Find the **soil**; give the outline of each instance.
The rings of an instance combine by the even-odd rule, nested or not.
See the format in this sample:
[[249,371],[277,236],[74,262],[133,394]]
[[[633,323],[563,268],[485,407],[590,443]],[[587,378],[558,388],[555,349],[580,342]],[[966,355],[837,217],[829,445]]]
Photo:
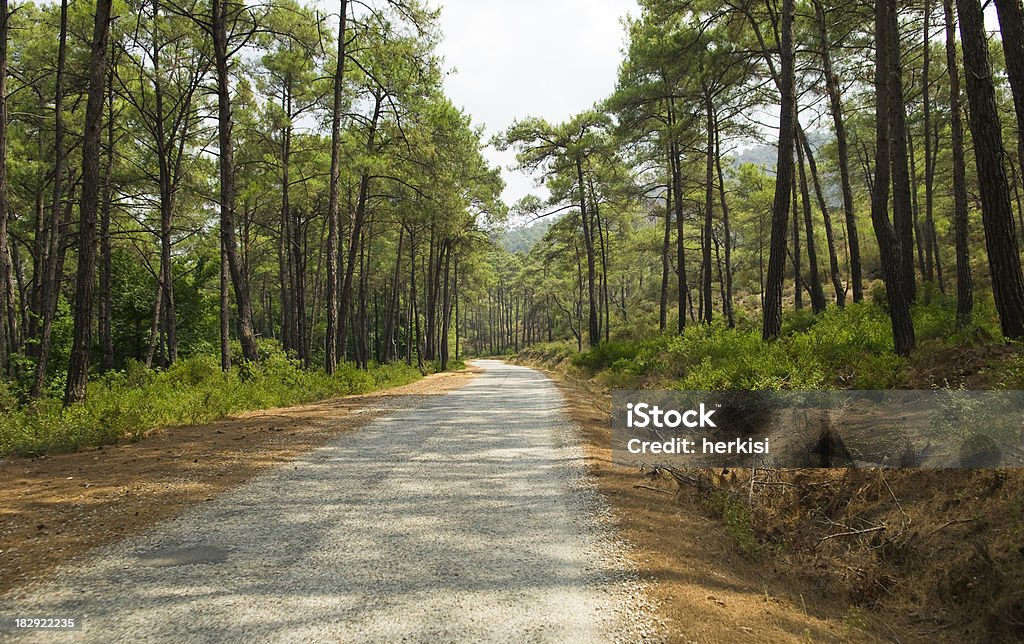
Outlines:
[[72,453],[0,461],[0,595],[24,583],[42,579],[57,566],[179,514],[195,504],[208,501],[264,471],[369,422],[385,411],[413,404],[419,397],[443,393],[462,386],[479,372],[471,366],[464,371],[435,374],[404,386],[362,395],[343,397],[301,406],[245,413],[205,425],[162,428],[139,440]]
[[[608,390],[560,365],[545,364],[567,398],[567,413],[580,426],[589,445],[588,462],[603,494],[614,508],[623,536],[635,546],[635,562],[650,588],[672,641],[837,641],[952,642],[1022,641],[1024,626],[1024,469],[909,469],[845,468],[761,471],[754,505],[748,506],[749,472],[694,470],[682,473],[688,480],[679,486],[669,472],[656,476],[611,464]],[[953,383],[983,388],[1013,350],[985,347],[942,354],[916,365],[912,380],[921,384]],[[723,498],[735,500],[745,511],[731,517],[716,509]],[[755,551],[744,553],[744,542]]]
[[720,519],[711,518],[696,498],[680,496],[670,480],[646,478],[635,469],[612,464],[610,445],[609,396],[586,381],[572,379],[559,372],[548,372],[566,396],[566,413],[583,432],[587,461],[600,491],[613,508],[622,537],[633,546],[632,557],[642,580],[648,582],[648,593],[670,642],[754,642],[885,641],[868,630],[860,611],[819,581],[791,573],[783,562],[764,557],[753,560],[741,555]]

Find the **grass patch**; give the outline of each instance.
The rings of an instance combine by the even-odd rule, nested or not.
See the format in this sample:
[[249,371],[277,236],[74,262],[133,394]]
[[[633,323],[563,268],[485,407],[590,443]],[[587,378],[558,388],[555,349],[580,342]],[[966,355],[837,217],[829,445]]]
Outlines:
[[402,363],[372,366],[367,370],[361,370],[348,363],[340,365],[332,376],[321,370],[304,370],[299,362],[278,351],[272,351],[259,363],[240,363],[229,372],[220,371],[218,358],[211,356],[192,357],[178,362],[166,370],[147,369],[139,363],[130,363],[122,370],[109,372],[89,383],[86,404],[63,409],[58,397],[45,398],[20,407],[9,385],[0,384],[0,454],[33,456],[113,443],[123,439],[137,440],[154,428],[172,425],[206,423],[237,412],[306,403],[343,395],[356,394],[409,383],[420,377],[419,371]]

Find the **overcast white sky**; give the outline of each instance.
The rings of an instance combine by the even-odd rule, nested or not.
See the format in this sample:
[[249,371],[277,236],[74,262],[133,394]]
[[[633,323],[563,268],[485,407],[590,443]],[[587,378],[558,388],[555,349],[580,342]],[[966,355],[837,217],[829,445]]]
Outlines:
[[[636,0],[433,0],[432,5],[441,7],[441,26],[445,37],[439,48],[447,67],[456,69],[445,80],[446,91],[450,98],[472,115],[474,123],[484,125],[488,136],[501,131],[517,118],[538,115],[552,122],[562,121],[608,95],[614,88],[625,35],[620,19],[629,13],[638,13]],[[528,193],[543,195],[530,177],[505,169],[515,161],[512,152],[500,153],[492,148],[485,151],[492,164],[500,165],[507,185],[503,196],[510,206]]]

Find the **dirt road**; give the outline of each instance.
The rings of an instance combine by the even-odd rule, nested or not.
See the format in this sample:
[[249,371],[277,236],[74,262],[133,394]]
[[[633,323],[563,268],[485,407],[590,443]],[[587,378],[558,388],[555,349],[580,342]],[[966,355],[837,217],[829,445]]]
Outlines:
[[72,616],[82,620],[83,628],[58,638],[76,641],[599,641],[643,639],[649,627],[638,609],[640,593],[621,549],[607,526],[608,510],[585,480],[581,451],[560,412],[561,400],[552,383],[538,371],[482,360],[483,373],[464,387],[385,416],[294,461],[288,462],[223,496],[143,534],[128,539],[77,566],[60,571],[49,583],[10,594],[0,609],[2,616]]

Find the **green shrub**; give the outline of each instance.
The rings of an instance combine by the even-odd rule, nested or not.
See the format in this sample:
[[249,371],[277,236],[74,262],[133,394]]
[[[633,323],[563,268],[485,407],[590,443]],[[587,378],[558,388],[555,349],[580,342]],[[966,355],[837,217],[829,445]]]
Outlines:
[[[573,365],[592,375],[601,374],[602,384],[618,387],[645,384],[691,390],[724,390],[823,389],[839,388],[888,389],[907,385],[909,361],[894,354],[891,323],[885,309],[869,302],[849,303],[845,308],[831,307],[817,316],[806,310],[786,313],[780,337],[770,342],[762,342],[759,324],[744,324],[731,329],[719,322],[712,325],[689,325],[682,334],[661,333],[643,338],[618,339],[578,353],[572,343],[550,343],[525,350],[522,356],[549,364],[569,357]],[[958,331],[955,324],[955,299],[934,292],[930,303],[915,305],[913,312],[919,339],[944,345],[986,341],[999,335],[993,321],[997,319],[988,302],[979,302],[976,322]],[[1024,383],[1024,366],[1008,365],[1001,375],[1004,383]]]
[[0,382],[0,454],[36,455],[141,438],[151,429],[162,426],[208,422],[240,411],[305,403],[335,396],[367,392],[374,389],[406,384],[420,377],[419,371],[402,363],[375,366],[363,371],[348,363],[340,365],[333,376],[321,370],[306,370],[282,352],[264,345],[260,348],[264,358],[259,364],[239,360],[230,372],[222,372],[217,357],[201,356],[182,360],[165,370],[146,369],[140,362],[128,362],[123,370],[110,372],[90,383],[86,403],[63,410],[56,395],[18,409],[16,399],[5,394],[10,389]]
[[717,490],[712,492],[703,499],[704,505],[713,516],[722,520],[724,524],[725,531],[735,544],[741,555],[750,558],[755,558],[762,553],[762,547],[758,540],[754,530],[750,507],[741,499],[723,490]]
[[572,359],[574,365],[591,371],[597,371],[609,368],[618,361],[635,357],[640,347],[640,342],[632,340],[613,340],[598,345],[587,351],[576,354]]

